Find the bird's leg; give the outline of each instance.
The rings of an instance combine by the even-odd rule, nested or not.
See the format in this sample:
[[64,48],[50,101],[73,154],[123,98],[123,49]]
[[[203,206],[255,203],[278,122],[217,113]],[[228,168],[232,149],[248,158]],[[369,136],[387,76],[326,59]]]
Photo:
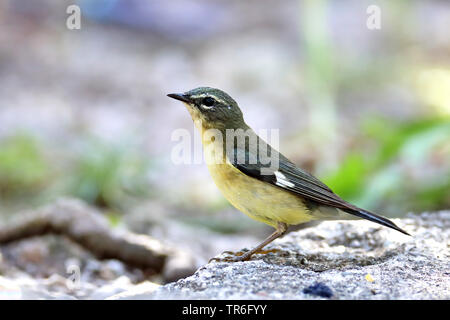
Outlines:
[[[260,251],[265,246],[281,236],[285,234],[288,228],[287,224],[279,222],[278,221],[276,230],[268,237],[261,243],[251,250],[239,256],[236,256],[232,259],[224,259],[224,261],[230,261],[234,262],[241,261],[245,261],[250,259],[252,255]],[[219,259],[214,258],[209,261],[219,260],[221,259]]]
[[279,222],[278,221],[276,230],[260,244],[251,250],[247,252],[240,256],[236,257],[235,261],[245,261],[250,259],[252,255],[260,251],[265,246],[281,236],[285,234],[288,228],[287,224]]

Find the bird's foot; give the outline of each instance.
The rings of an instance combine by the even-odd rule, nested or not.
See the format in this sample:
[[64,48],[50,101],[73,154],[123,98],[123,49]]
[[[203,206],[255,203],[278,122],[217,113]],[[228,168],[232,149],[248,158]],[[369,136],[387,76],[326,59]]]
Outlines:
[[250,259],[252,254],[250,251],[240,251],[236,252],[228,251],[224,251],[221,256],[226,255],[226,256],[220,258],[220,257],[213,258],[209,260],[209,263],[214,262],[234,262],[245,261]]
[[226,256],[222,258],[213,258],[209,260],[209,264],[211,262],[233,262],[246,261],[250,260],[253,255],[256,254],[265,254],[278,252],[281,250],[276,249],[273,249],[269,250],[259,250],[255,252],[256,251],[237,251],[239,252],[225,251],[221,254]]

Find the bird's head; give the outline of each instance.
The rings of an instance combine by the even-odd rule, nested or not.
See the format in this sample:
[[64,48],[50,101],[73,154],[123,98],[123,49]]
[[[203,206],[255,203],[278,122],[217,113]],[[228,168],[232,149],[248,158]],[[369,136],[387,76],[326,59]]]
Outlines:
[[223,91],[215,88],[207,87],[199,87],[183,93],[178,93],[168,94],[168,96],[177,100],[184,102],[195,123],[201,123],[202,129],[208,129],[212,128],[221,130],[224,129],[231,129],[242,128],[245,124],[242,113],[236,101]]

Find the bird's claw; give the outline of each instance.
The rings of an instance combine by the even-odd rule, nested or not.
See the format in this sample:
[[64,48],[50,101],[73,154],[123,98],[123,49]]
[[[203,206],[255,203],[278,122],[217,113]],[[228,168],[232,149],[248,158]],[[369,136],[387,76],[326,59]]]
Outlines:
[[217,257],[210,259],[208,263],[215,262],[236,262],[249,260],[251,256],[252,255],[247,253],[249,252],[243,251],[234,252],[230,251],[224,251],[221,256],[225,254],[228,255],[222,258],[218,257]]

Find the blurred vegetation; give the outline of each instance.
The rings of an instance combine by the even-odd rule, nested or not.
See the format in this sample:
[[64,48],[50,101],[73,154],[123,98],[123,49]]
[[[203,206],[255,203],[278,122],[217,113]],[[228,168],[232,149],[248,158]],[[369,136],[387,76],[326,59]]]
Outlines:
[[351,151],[346,155],[338,169],[325,176],[324,181],[332,187],[334,191],[343,197],[364,207],[377,208],[377,203],[388,203],[397,204],[389,211],[397,211],[401,213],[409,210],[416,211],[445,208],[450,206],[450,169],[448,165],[450,161],[450,120],[446,118],[435,118],[399,123],[382,117],[370,117],[363,125],[363,132],[376,144],[368,153],[360,150]]
[[[2,204],[18,201],[30,204],[41,204],[62,196],[72,196],[77,197],[93,205],[117,212],[121,212],[134,201],[149,196],[151,189],[147,178],[147,174],[151,167],[148,157],[144,155],[135,148],[122,142],[115,144],[108,143],[91,138],[86,138],[78,149],[67,146],[63,153],[67,156],[51,157],[44,154],[50,149],[48,145],[39,141],[30,134],[22,133],[6,138],[0,141],[0,197]],[[112,223],[117,222],[113,217]]]
[[327,13],[328,7],[326,1],[320,0],[318,1],[306,0],[302,6],[300,30],[299,35],[303,37],[304,41],[299,42],[304,46],[305,60],[303,65],[305,70],[300,74],[304,76],[305,88],[305,93],[309,117],[309,126],[307,129],[307,139],[312,142],[310,147],[317,149],[312,151],[317,153],[322,161],[320,161],[320,166],[328,167],[328,158],[326,155],[334,152],[338,136],[336,132],[338,125],[338,120],[335,99],[336,101],[336,89],[338,77],[336,75],[336,62],[333,56],[332,43],[327,24]]
[[43,155],[43,153],[35,137],[22,133],[7,137],[0,142],[0,199],[17,199],[39,193],[48,181],[50,174],[50,167]]
[[[317,157],[315,165],[322,179],[340,196],[363,207],[380,211],[389,216],[399,216],[408,211],[423,211],[450,207],[450,71],[445,68],[411,66],[407,61],[396,58],[376,57],[369,63],[352,59],[335,53],[330,24],[330,1],[322,0],[317,1],[307,0],[301,2],[300,25],[300,41],[305,58],[301,75],[304,79],[304,93],[309,115],[309,126],[302,138],[309,141],[308,147]],[[387,84],[386,70],[390,70],[392,76],[404,85],[417,88],[417,97],[422,108],[427,108],[424,116],[410,119],[396,120],[382,116],[378,113],[371,114],[356,124],[361,137],[349,137],[357,144],[356,148],[349,148],[338,164],[334,163],[339,154],[338,149],[347,143],[348,137],[339,133],[344,123],[339,116],[339,110],[336,100],[344,91],[373,91],[375,86],[380,89]],[[399,27],[390,35],[395,42],[394,47],[414,40],[410,32],[414,15],[407,1],[383,2],[383,10],[404,18],[394,23]]]
[[135,149],[128,147],[122,142],[115,145],[91,139],[87,141],[78,153],[78,157],[72,165],[72,169],[68,191],[70,195],[80,198],[99,207],[115,209],[121,211],[126,207],[126,203],[135,198],[148,196],[150,188],[147,178],[147,173],[150,168],[150,163],[147,157]]

